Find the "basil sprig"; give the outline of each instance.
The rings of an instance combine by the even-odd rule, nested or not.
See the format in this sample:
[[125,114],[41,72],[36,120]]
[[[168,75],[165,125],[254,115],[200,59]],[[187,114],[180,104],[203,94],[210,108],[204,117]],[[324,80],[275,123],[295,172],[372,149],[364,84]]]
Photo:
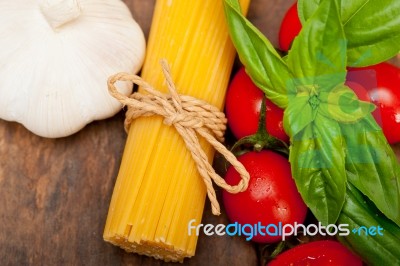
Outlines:
[[[372,65],[386,60],[396,55],[400,50],[400,1],[396,0],[341,0],[341,15],[348,44],[347,55],[348,53],[348,65],[353,66],[363,66]],[[318,7],[322,2],[322,0],[298,0],[298,6],[299,16],[303,24],[314,14]]]
[[289,84],[289,104],[285,110],[284,121],[285,129],[291,137],[290,160],[295,181],[298,189],[304,200],[318,220],[325,224],[335,223],[340,213],[345,200],[346,188],[346,155],[345,142],[340,124],[353,124],[371,112],[374,108],[372,104],[358,101],[353,91],[344,85],[346,74],[346,42],[339,12],[340,1],[324,1],[303,27],[302,31],[294,43],[286,60],[288,67],[295,75],[295,80]]
[[286,131],[291,137],[290,157],[292,172],[298,189],[304,200],[317,219],[324,224],[335,223],[341,213],[346,196],[346,183],[350,182],[358,189],[367,195],[376,206],[391,220],[400,226],[400,167],[392,150],[370,114],[374,107],[368,103],[359,101],[352,90],[344,85],[348,53],[347,38],[342,21],[340,0],[325,0],[320,3],[313,14],[309,16],[300,34],[295,40],[288,56],[283,60],[274,49],[272,45],[242,14],[237,0],[224,0],[225,12],[231,36],[240,58],[251,78],[265,93],[267,97],[281,107],[285,108],[284,122]]

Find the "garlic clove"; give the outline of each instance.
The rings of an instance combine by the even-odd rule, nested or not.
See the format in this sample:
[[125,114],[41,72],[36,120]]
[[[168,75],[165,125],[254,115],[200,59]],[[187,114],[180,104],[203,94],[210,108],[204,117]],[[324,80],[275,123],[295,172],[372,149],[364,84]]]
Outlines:
[[42,0],[39,2],[39,6],[42,13],[51,27],[55,30],[65,24],[77,18],[81,15],[81,10],[79,4],[77,0]]
[[[4,49],[0,55],[0,118],[21,123],[32,132],[43,137],[61,137],[73,134],[92,121],[106,118],[112,116],[120,110],[121,105],[109,95],[107,88],[107,78],[117,72],[137,73],[144,61],[145,41],[142,30],[133,19],[129,10],[121,0],[76,0],[80,14],[67,22],[55,24],[48,21],[49,15],[43,16],[43,2],[39,1],[16,0],[0,2],[0,46]],[[125,83],[118,87],[126,95],[131,92],[131,85]]]

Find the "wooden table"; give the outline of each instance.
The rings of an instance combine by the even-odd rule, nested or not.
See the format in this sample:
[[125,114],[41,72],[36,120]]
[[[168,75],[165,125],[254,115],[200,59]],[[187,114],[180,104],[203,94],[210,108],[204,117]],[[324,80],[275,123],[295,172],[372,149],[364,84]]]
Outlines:
[[[112,118],[91,123],[78,133],[66,138],[56,139],[46,139],[34,135],[17,123],[0,121],[0,265],[168,265],[154,259],[127,253],[103,241],[102,235],[112,191],[124,148],[126,137],[123,127],[123,113],[121,112]],[[257,250],[253,245],[240,238],[200,236],[196,256],[184,263],[190,265],[258,265]],[[293,1],[281,0],[253,0],[250,9],[248,17],[276,46],[279,25],[285,11]],[[125,0],[127,4],[147,36],[149,31],[154,4],[154,0]],[[227,223],[226,216],[213,217],[207,203],[203,219],[203,223]]]

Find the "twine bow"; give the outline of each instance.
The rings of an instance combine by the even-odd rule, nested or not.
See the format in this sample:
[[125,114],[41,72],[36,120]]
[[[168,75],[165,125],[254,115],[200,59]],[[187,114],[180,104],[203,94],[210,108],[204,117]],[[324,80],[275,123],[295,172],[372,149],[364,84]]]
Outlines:
[[[216,107],[196,98],[190,96],[178,94],[171,76],[170,69],[166,61],[161,59],[161,64],[169,92],[168,94],[164,94],[154,88],[139,76],[125,73],[119,73],[108,78],[108,86],[110,94],[125,106],[128,106],[125,122],[125,130],[127,131],[132,121],[138,117],[158,115],[164,117],[164,123],[168,125],[173,125],[183,139],[195,162],[198,170],[203,179],[207,189],[207,193],[210,200],[213,214],[220,215],[220,208],[212,182],[212,180],[220,187],[231,193],[237,193],[246,190],[250,178],[249,174],[242,164],[235,157],[222,143],[227,121],[223,112],[220,112]],[[238,172],[242,179],[237,185],[233,186],[226,183],[224,179],[217,174],[209,162],[205,153],[202,149],[199,140],[198,135],[202,137],[218,151]],[[143,88],[146,94],[136,92],[128,97],[118,92],[114,84],[118,81],[129,81]]]

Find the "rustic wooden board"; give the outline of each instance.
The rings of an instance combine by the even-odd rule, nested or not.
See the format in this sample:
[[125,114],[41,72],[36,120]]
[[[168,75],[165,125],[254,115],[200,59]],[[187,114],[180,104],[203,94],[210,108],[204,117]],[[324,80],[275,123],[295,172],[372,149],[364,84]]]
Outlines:
[[[103,241],[102,235],[112,191],[124,148],[126,137],[123,127],[123,112],[107,120],[94,122],[87,126],[80,132],[69,137],[58,139],[47,139],[36,136],[29,132],[19,124],[0,120],[0,265],[168,265],[153,259],[128,253]],[[189,265],[258,265],[256,251],[253,245],[239,238],[200,236],[196,257],[184,262]],[[278,0],[253,0],[248,17],[277,45],[278,26],[286,9],[294,1]],[[125,0],[147,37],[149,31],[154,4],[154,0]],[[207,203],[203,223],[227,223],[225,215],[218,217],[212,216]],[[400,145],[396,149],[400,151]]]

